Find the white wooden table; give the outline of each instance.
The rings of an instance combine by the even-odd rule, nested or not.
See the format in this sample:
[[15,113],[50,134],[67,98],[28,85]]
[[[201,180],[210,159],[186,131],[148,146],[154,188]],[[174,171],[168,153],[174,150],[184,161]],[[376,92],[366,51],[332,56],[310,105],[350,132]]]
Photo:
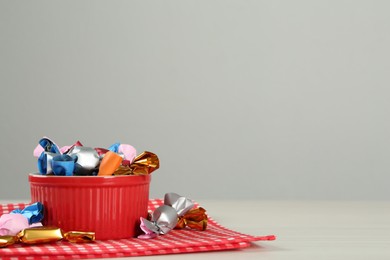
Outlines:
[[[239,232],[255,235],[264,235],[275,234],[278,238],[274,241],[262,241],[253,243],[251,247],[240,250],[172,255],[138,257],[138,259],[182,259],[187,260],[204,258],[209,259],[261,259],[274,260],[284,259],[288,260],[339,259],[365,260],[370,259],[390,259],[390,202],[386,201],[264,201],[198,200],[201,206],[206,208],[208,214],[222,225]],[[135,259],[133,258],[115,258],[119,259]]]

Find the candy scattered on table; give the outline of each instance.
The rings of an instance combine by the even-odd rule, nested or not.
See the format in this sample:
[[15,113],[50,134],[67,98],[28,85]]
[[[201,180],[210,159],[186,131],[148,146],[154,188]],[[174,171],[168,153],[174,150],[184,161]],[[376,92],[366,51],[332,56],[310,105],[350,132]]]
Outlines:
[[43,213],[44,209],[42,203],[38,202],[27,206],[23,209],[16,209],[0,216],[0,247],[6,247],[16,243],[31,244],[36,244],[52,242],[63,240],[79,243],[80,242],[91,242],[95,240],[95,232],[87,232],[73,231],[65,232],[59,228],[55,227],[44,227],[40,222],[43,218]]
[[140,218],[141,222],[140,227],[145,234],[138,236],[138,238],[145,239],[150,239],[156,237],[160,234],[165,234],[176,228],[183,228],[187,227],[199,230],[206,230],[208,218],[205,213],[205,209],[201,208],[194,208],[194,202],[187,198],[174,193],[166,193],[164,197],[164,204],[155,209],[151,215],[150,219]]

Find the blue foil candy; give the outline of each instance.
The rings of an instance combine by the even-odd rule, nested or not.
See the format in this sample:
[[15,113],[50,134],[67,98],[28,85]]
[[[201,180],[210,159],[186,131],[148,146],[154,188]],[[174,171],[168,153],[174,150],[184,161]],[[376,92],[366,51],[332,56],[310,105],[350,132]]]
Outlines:
[[37,166],[38,164],[38,169],[39,171],[42,175],[49,174],[53,173],[52,166],[52,160],[55,156],[59,155],[58,154],[50,152],[42,152],[38,159]]
[[28,219],[28,221],[30,225],[34,223],[40,222],[43,218],[43,213],[44,207],[43,209],[43,204],[39,202],[37,202],[35,203],[30,205],[21,210],[20,209],[16,209],[11,212],[12,213],[16,213],[21,214]]
[[55,156],[52,160],[52,170],[55,175],[59,175],[72,176],[75,167],[75,163],[74,160],[71,156],[64,154],[63,155],[59,155]]

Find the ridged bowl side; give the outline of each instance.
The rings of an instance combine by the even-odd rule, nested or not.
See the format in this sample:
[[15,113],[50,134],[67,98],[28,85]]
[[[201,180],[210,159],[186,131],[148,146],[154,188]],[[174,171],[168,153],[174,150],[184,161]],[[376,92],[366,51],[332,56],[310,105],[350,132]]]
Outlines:
[[[65,183],[51,183],[44,179],[40,178],[30,179],[31,195],[32,202],[41,201],[44,205],[44,225],[60,227],[65,231],[94,231],[96,234],[96,239],[102,240],[109,239],[117,239],[134,237],[138,233],[140,217],[146,217],[149,197],[149,189],[150,177],[146,178],[130,179],[130,182],[123,178],[118,180],[109,179],[106,181],[101,179],[97,181],[88,178],[97,178],[91,176],[83,178],[71,177],[67,176],[66,178],[75,178],[73,184]],[[57,176],[46,176],[54,178]],[[137,176],[126,176],[129,177],[139,177]]]

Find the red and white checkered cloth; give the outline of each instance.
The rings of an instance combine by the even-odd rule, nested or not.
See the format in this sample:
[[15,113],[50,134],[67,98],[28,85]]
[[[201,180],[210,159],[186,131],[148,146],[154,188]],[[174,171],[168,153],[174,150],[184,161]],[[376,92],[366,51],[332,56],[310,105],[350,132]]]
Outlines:
[[[262,240],[274,240],[276,236],[253,236],[239,233],[228,229],[220,225],[212,219],[210,217],[206,231],[199,231],[186,229],[174,230],[165,235],[161,235],[154,239],[144,240],[135,238],[115,240],[96,241],[93,243],[72,243],[65,241],[60,241],[55,243],[31,245],[17,244],[4,248],[0,248],[0,259],[61,259],[100,258],[122,257],[133,256],[156,255],[166,254],[186,253],[244,248],[250,246],[250,242]],[[17,208],[23,208],[28,204],[21,203],[17,204],[4,204],[0,206],[0,215],[7,213]],[[161,199],[149,200],[149,210],[152,211],[163,203]]]

